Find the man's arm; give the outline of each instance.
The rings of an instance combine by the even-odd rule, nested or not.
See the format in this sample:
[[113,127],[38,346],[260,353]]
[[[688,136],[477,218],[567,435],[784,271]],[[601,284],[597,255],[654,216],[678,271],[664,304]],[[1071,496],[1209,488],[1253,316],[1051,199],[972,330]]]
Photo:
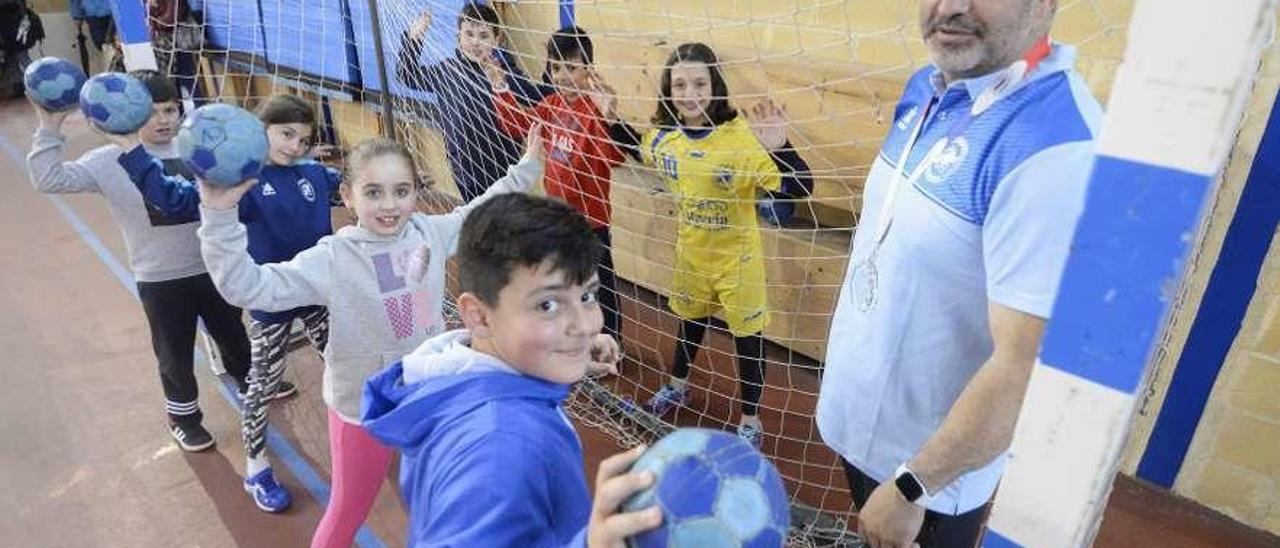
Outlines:
[[1006,451],[1011,443],[1017,418],[1020,412],[1031,373],[1034,367],[1045,324],[1044,319],[992,302],[988,306],[989,323],[994,346],[993,353],[964,389],[940,427],[907,465],[921,479],[930,494],[934,494],[963,474],[984,466]]

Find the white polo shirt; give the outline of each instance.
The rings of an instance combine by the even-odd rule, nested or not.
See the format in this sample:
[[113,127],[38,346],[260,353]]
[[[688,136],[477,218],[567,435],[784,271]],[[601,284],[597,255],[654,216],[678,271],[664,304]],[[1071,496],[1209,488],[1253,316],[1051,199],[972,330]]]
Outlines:
[[[1071,46],[1054,44],[1048,56],[996,103],[975,117],[970,115],[974,101],[1000,77],[1000,73],[943,85],[935,67],[922,69],[911,78],[895,111],[895,121],[867,178],[860,224],[853,241],[850,262],[834,314],[817,412],[817,423],[824,441],[855,466],[880,482],[889,479],[898,465],[911,459],[941,424],[961,392],[993,351],[987,312],[988,301],[1048,319],[1084,196],[1093,156],[1093,139],[1103,111],[1072,67],[1076,54]],[[921,114],[928,115],[906,160],[902,184],[940,138],[951,143],[907,186],[901,187],[893,207],[893,221],[873,261],[877,274],[874,306],[855,301],[854,269],[871,255],[883,205],[901,154]],[[946,486],[928,507],[944,514],[966,513],[990,500],[1006,459],[1002,457]]]

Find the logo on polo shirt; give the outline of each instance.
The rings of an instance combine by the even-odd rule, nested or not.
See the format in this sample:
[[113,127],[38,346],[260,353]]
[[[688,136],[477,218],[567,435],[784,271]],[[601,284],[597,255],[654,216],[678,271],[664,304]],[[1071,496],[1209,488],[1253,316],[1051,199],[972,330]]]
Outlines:
[[263,196],[271,196],[276,194],[274,187],[269,183],[264,183],[261,192]]
[[950,177],[964,162],[969,152],[969,144],[962,135],[949,141],[942,150],[926,169],[923,177],[930,183],[937,184]]
[[314,202],[316,194],[314,188],[306,178],[297,180],[297,184],[301,193],[306,200],[310,202]]

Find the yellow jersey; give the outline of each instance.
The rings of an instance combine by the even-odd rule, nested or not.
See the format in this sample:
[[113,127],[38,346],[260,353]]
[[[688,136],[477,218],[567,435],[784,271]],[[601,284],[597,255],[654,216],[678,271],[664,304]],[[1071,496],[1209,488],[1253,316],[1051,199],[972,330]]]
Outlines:
[[728,273],[742,268],[743,263],[763,266],[761,244],[756,211],[757,189],[780,191],[781,176],[769,153],[761,146],[744,118],[740,116],[718,126],[701,138],[692,138],[680,130],[651,129],[641,142],[640,150],[643,162],[657,169],[675,196],[680,218],[677,241],[677,259],[692,266]]

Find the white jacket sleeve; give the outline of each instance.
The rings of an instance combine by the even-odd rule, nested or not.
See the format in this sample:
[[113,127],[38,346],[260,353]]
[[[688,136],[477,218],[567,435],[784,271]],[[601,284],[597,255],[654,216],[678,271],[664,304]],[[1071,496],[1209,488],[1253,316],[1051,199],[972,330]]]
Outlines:
[[223,210],[208,209],[202,205],[200,209],[202,223],[197,232],[201,243],[201,251],[209,273],[219,291],[228,302],[239,307],[268,312],[284,311],[303,306],[327,304],[331,281],[331,236],[322,239],[313,247],[301,252],[288,262],[259,265],[254,262],[247,251],[247,230],[239,221],[239,209]]
[[64,137],[56,131],[41,128],[34,135],[31,149],[27,156],[27,164],[30,180],[38,192],[52,194],[91,192],[99,192],[99,186],[94,176],[93,159],[104,153],[100,151],[91,151],[77,160],[66,162],[61,161],[64,145]]

